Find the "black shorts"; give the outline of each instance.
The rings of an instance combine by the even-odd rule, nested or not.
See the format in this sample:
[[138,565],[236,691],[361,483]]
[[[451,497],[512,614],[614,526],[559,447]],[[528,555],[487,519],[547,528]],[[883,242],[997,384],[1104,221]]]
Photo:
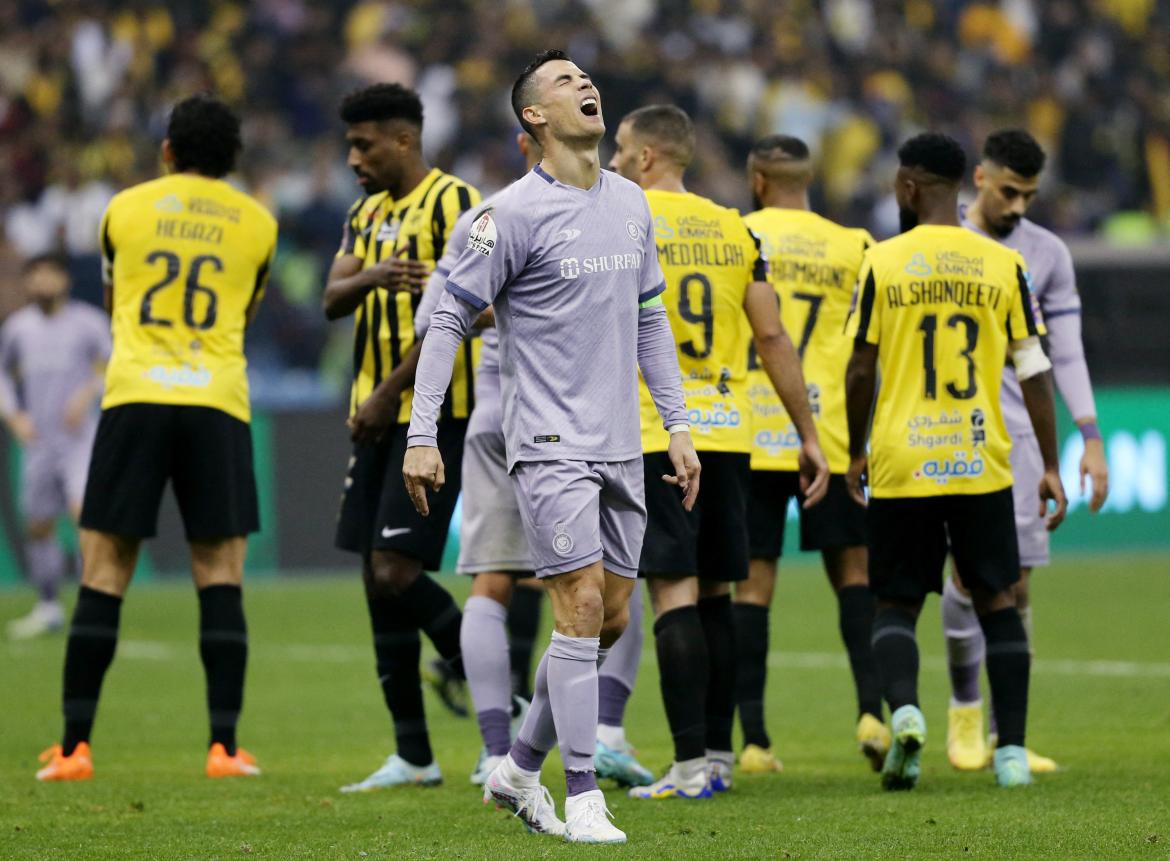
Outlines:
[[[797,472],[756,470],[751,473],[751,490],[748,513],[748,526],[752,559],[778,559],[782,554],[789,501],[795,497],[799,505],[804,502],[799,487],[799,476]],[[802,551],[822,551],[841,548],[866,546],[866,510],[850,497],[844,475],[831,475],[826,495],[820,503],[808,509],[799,508],[800,526],[800,547]]]
[[337,525],[335,543],[338,548],[368,556],[373,550],[390,550],[421,561],[426,570],[439,570],[451,519],[461,488],[463,443],[467,425],[466,419],[445,419],[439,422],[437,440],[444,467],[446,482],[440,493],[429,493],[430,516],[423,517],[415,509],[406,489],[402,469],[407,443],[407,424],[395,425],[378,444],[356,444],[349,462]]
[[699,495],[693,510],[686,513],[681,503],[683,495],[679,489],[662,481],[662,476],[674,473],[666,452],[656,452],[643,455],[648,518],[639,567],[640,576],[669,577],[674,578],[697,576],[706,581],[732,582],[746,579],[748,574],[747,500],[750,471],[750,455],[745,453],[701,452],[699,456],[702,466]]
[[158,511],[166,484],[171,480],[188,541],[209,541],[245,535],[259,530],[258,498],[253,467],[252,438],[248,424],[220,410],[201,406],[131,403],[103,410],[95,437],[80,522],[83,528],[134,538],[148,538],[156,535]]
[[905,498],[870,499],[868,510],[870,590],[880,599],[919,602],[930,592],[941,592],[948,549],[953,555],[965,588],[997,593],[1008,589],[1021,578],[1012,492],[1010,487],[993,493]]

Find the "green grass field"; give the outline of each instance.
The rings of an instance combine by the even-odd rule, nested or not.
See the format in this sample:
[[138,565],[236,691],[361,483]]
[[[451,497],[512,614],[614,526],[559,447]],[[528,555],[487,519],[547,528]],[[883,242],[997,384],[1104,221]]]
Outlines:
[[[564,858],[603,854],[632,858],[896,858],[937,857],[1165,858],[1170,856],[1170,647],[1164,615],[1170,603],[1170,561],[1164,555],[1063,560],[1034,583],[1038,659],[1033,678],[1029,742],[1065,767],[1022,791],[997,791],[990,774],[954,774],[944,758],[946,683],[936,601],[929,602],[919,629],[923,648],[922,698],[930,729],[921,784],[912,794],[886,794],[854,748],[851,686],[836,628],[834,605],[822,575],[804,560],[783,574],[776,606],[768,710],[775,744],[787,767],[782,775],[738,778],[733,794],[706,802],[636,802],[610,790],[610,807],[631,841],[624,847],[575,847],[527,834],[505,814],[485,808],[467,778],[481,744],[473,720],[456,720],[429,698],[433,743],[447,782],[441,787],[341,797],[336,788],[370,772],[392,748],[391,727],[377,688],[365,612],[356,578],[257,580],[247,590],[252,655],[241,741],[259,757],[265,776],[255,780],[210,781],[201,776],[206,739],[202,673],[196,647],[196,603],[187,584],[145,585],[131,592],[123,611],[121,651],[107,679],[94,739],[97,776],[86,784],[39,785],[33,778],[37,753],[58,738],[63,638],[0,647],[0,859],[177,858]],[[656,769],[669,763],[670,749],[650,643],[629,712],[628,731],[647,764]],[[0,618],[11,618],[28,605],[25,592],[0,592]],[[564,799],[556,753],[545,773],[555,798]],[[467,583],[451,576],[445,582],[463,598]]]

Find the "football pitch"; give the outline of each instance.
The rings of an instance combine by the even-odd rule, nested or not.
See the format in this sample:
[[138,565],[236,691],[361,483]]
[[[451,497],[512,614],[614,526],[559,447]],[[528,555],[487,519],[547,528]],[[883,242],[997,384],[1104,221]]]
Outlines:
[[[918,629],[924,657],[920,693],[929,728],[920,787],[912,793],[886,794],[855,748],[852,690],[829,587],[807,556],[782,572],[775,610],[767,705],[775,748],[786,765],[782,775],[736,777],[733,793],[705,802],[636,802],[605,786],[611,810],[630,841],[621,847],[576,847],[527,833],[504,813],[485,808],[467,778],[481,746],[474,720],[453,718],[428,694],[432,741],[446,781],[442,787],[341,796],[336,789],[371,772],[393,748],[391,728],[376,681],[369,629],[357,577],[254,579],[245,589],[252,651],[240,741],[260,759],[263,777],[215,782],[202,777],[207,728],[194,596],[188,583],[145,584],[131,590],[124,608],[118,657],[107,678],[94,737],[96,777],[87,783],[40,785],[33,778],[37,752],[59,738],[63,637],[0,646],[0,859],[469,858],[897,858],[936,857],[1170,858],[1170,640],[1165,621],[1170,601],[1170,558],[1164,555],[1062,558],[1033,581],[1038,658],[1033,673],[1029,743],[1064,766],[1026,790],[997,791],[990,773],[957,774],[945,759],[947,684],[936,598],[928,602]],[[658,771],[671,757],[648,624],[642,672],[628,712],[627,730],[644,763]],[[10,618],[27,609],[26,592],[0,591],[0,618]],[[544,777],[560,806],[564,790],[559,757],[553,753]],[[467,593],[466,580],[444,577],[461,601]]]

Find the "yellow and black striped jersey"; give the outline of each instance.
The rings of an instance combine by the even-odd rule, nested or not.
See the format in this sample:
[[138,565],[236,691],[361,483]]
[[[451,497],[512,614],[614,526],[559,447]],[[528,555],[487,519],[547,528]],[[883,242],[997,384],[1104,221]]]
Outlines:
[[1011,442],[1003,421],[1000,393],[1002,375],[1010,342],[1045,332],[1021,254],[960,226],[923,225],[872,247],[866,253],[846,332],[858,341],[877,345],[881,383],[872,424],[869,464],[870,489],[875,498],[991,493],[1012,485],[1009,457]]
[[[480,192],[462,180],[435,168],[409,193],[396,201],[385,191],[357,200],[347,216],[338,256],[358,256],[364,269],[396,255],[433,264],[442,256],[448,237],[460,214],[480,202]],[[421,297],[405,292],[391,292],[378,286],[370,291],[354,316],[354,376],[349,407],[351,415],[406,354],[415,342],[414,312]],[[467,340],[456,359],[452,381],[443,406],[443,417],[468,418],[474,404],[473,375],[478,360],[479,338]],[[410,422],[413,389],[403,392],[398,423]]]
[[[873,240],[865,230],[843,227],[811,211],[792,209],[766,208],[744,216],[745,223],[758,235],[770,263],[769,274],[778,296],[781,320],[797,348],[801,360],[811,411],[817,427],[820,443],[833,473],[843,474],[849,465],[844,386],[845,371],[852,345],[844,333],[844,326],[863,253]],[[748,390],[751,403],[753,435],[752,469],[797,471],[801,442],[795,427],[752,350],[749,359]]]
[[[746,397],[747,347],[752,335],[743,307],[747,287],[753,280],[766,281],[766,261],[755,238],[738,212],[694,194],[649,189],[646,193],[653,219],[657,252],[666,287],[661,295],[678,350],[685,399],[695,447],[698,451],[749,452],[751,436],[750,411]],[[645,383],[640,383],[642,441],[645,452],[666,451],[670,442]]]
[[150,403],[212,407],[246,422],[251,418],[243,339],[249,309],[261,299],[276,246],[277,221],[260,203],[222,180],[180,172],[127,188],[112,199],[102,219],[99,236],[106,284],[111,290],[113,350],[107,369],[102,409],[129,403]]

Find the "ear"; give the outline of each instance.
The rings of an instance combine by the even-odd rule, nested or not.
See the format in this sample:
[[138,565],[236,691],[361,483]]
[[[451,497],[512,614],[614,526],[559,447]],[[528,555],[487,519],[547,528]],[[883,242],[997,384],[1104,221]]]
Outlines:
[[654,164],[656,155],[655,151],[650,146],[643,146],[639,152],[639,172],[646,173]]
[[753,195],[757,198],[762,199],[766,188],[766,179],[761,171],[752,171],[750,174],[750,185]]
[[171,143],[169,138],[164,138],[160,147],[160,154],[163,162],[169,170],[173,170],[175,163],[175,157]]
[[986,172],[982,164],[978,164],[975,168],[974,173],[974,183],[977,190],[981,190],[987,178]]
[[535,105],[526,106],[522,111],[522,116],[529,125],[535,127],[545,125],[546,121],[540,108]]

